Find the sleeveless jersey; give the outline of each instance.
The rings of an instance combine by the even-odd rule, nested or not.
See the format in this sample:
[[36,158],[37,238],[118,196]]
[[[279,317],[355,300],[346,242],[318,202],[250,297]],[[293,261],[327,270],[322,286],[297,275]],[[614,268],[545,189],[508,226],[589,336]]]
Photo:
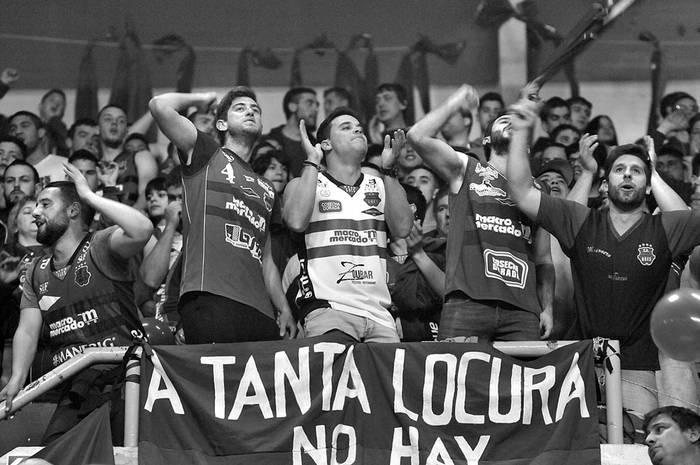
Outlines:
[[446,284],[446,296],[455,291],[461,291],[471,299],[502,301],[539,315],[541,307],[537,296],[534,255],[534,238],[535,228],[530,220],[520,212],[508,195],[506,178],[490,165],[480,163],[469,156],[466,172],[461,188],[457,194],[450,194],[449,202],[450,218],[450,228],[447,245]]
[[[49,334],[52,360],[54,367],[80,353],[87,347],[105,347],[130,345],[133,337],[142,335],[142,329],[134,302],[132,287],[133,282],[126,280],[120,281],[106,275],[98,263],[105,258],[95,258],[93,247],[93,241],[108,241],[113,228],[86,236],[65,268],[57,271],[52,270],[50,255],[44,255],[36,259],[28,272],[38,305]],[[126,279],[128,275],[128,262],[124,261],[122,278]]]
[[383,181],[376,176],[362,175],[355,186],[347,186],[357,188],[353,196],[344,190],[330,176],[319,173],[313,211],[304,236],[304,243],[299,255],[300,266],[299,287],[297,302],[303,308],[305,315],[315,308],[328,307],[370,319],[385,326],[394,327],[395,323],[388,310],[391,300],[387,285],[386,251],[387,235],[384,211],[386,200]]
[[276,193],[271,183],[254,172],[247,163],[230,150],[219,147],[211,137],[199,132],[192,158],[192,165],[183,167],[183,189],[185,210],[183,216],[183,257],[180,296],[188,292],[209,292],[251,306],[274,319],[274,312],[263,280],[262,260]]

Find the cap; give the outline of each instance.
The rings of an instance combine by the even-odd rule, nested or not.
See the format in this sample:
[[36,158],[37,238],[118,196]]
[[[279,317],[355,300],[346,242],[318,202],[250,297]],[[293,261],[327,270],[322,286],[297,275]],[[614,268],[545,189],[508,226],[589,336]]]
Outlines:
[[543,174],[547,172],[555,172],[561,175],[564,179],[567,185],[570,186],[573,180],[573,170],[569,162],[565,160],[561,159],[555,159],[547,162],[542,165],[537,172],[536,177],[539,178]]

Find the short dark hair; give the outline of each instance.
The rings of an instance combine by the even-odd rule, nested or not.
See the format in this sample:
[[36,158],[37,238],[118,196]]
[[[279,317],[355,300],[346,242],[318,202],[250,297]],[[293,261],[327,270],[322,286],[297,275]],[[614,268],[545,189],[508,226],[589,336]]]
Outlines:
[[22,116],[26,116],[30,118],[34,124],[37,130],[43,128],[44,126],[39,116],[32,112],[24,110],[20,110],[13,114],[8,118],[8,125],[15,117]]
[[436,202],[441,198],[444,196],[449,196],[450,192],[450,188],[449,184],[445,183],[438,189],[434,197],[434,202]]
[[5,135],[0,137],[0,143],[5,142],[9,142],[15,144],[19,148],[22,155],[22,159],[25,159],[27,155],[27,148],[22,140],[14,136],[9,135]]
[[130,133],[124,140],[124,144],[128,143],[129,141],[137,139],[143,142],[148,148],[149,146],[149,142],[144,134],[143,134],[135,132],[134,133]]
[[617,132],[614,126],[614,123],[610,117],[606,115],[598,115],[592,119],[591,119],[584,132],[593,135],[597,135],[600,127],[600,122],[604,117],[610,121],[615,135],[611,145],[617,145]]
[[676,104],[679,100],[687,98],[696,101],[694,97],[687,93],[682,91],[678,91],[667,94],[660,99],[659,107],[660,113],[662,117],[666,117],[668,114],[667,108],[672,107]]
[[46,185],[43,190],[51,188],[55,188],[59,190],[63,203],[67,205],[78,203],[81,208],[81,214],[80,216],[81,220],[85,226],[89,226],[94,216],[95,212],[90,206],[83,202],[78,194],[75,184],[71,181],[53,181]]
[[667,143],[661,146],[657,151],[657,156],[670,155],[678,158],[682,160],[684,157],[683,151],[673,144]]
[[644,163],[644,169],[645,171],[647,184],[650,184],[651,180],[651,162],[647,150],[642,146],[635,144],[624,144],[614,148],[609,152],[605,161],[604,169],[605,173],[604,178],[607,179],[615,160],[624,155],[631,155],[640,158]]
[[[674,406],[662,406],[664,407],[657,408],[647,413],[644,418],[642,428],[645,434],[648,434],[648,427],[653,420],[660,415],[668,415],[674,422],[678,424],[679,428],[683,431],[694,429],[700,430],[700,415],[689,409],[684,407]],[[699,445],[700,441],[699,440],[694,443]]]
[[66,94],[65,93],[62,89],[54,88],[48,91],[43,95],[41,99],[41,103],[43,103],[50,95],[55,94],[59,94],[64,100],[65,102],[66,98]]
[[561,124],[554,129],[550,135],[551,140],[556,139],[559,133],[565,130],[571,130],[578,134],[580,138],[581,134],[581,133],[579,129],[574,126],[570,124]]
[[423,222],[427,209],[427,201],[420,190],[416,187],[405,183],[401,183],[401,185],[405,191],[407,200],[410,206],[412,203],[416,208],[414,215],[414,219]]
[[128,113],[125,108],[120,105],[113,103],[110,102],[104,106],[100,109],[97,115],[98,122],[102,114],[106,109],[111,108],[116,108],[120,110],[128,117]]
[[353,100],[351,93],[347,89],[343,87],[339,87],[335,86],[337,87],[333,87],[326,89],[323,93],[324,97],[329,94],[334,93],[338,95],[342,98],[348,101],[348,106],[352,106]]
[[289,170],[289,161],[287,157],[284,152],[277,150],[267,151],[256,156],[252,162],[251,167],[253,171],[262,176],[268,168],[271,163],[273,158],[283,165]]
[[146,195],[153,191],[167,191],[167,181],[165,177],[159,176],[149,181],[146,186],[144,191]]
[[[258,103],[256,94],[252,89],[246,86],[237,86],[229,90],[219,103],[216,110],[215,121],[222,120],[226,120],[226,116],[234,100],[241,97],[247,97]],[[225,141],[225,135],[226,131],[221,131],[217,129],[220,141],[223,145]]]
[[28,162],[24,160],[20,159],[16,159],[6,167],[5,174],[12,166],[24,166],[29,167],[33,175],[34,179],[34,183],[40,183],[40,178],[38,172],[34,166]]
[[592,103],[585,98],[581,96],[574,96],[566,100],[566,104],[570,107],[575,104],[581,104],[589,108],[590,109],[592,109]]
[[307,87],[295,87],[288,90],[285,94],[283,98],[283,109],[286,120],[290,117],[292,113],[287,106],[291,103],[298,103],[298,99],[300,95],[306,93],[310,93],[316,96],[316,92],[314,89]]
[[91,118],[80,118],[73,123],[68,130],[68,134],[69,138],[73,137],[78,126],[88,126],[93,127],[98,126],[98,122]]
[[97,158],[90,152],[84,149],[82,149],[74,152],[68,159],[68,163],[73,164],[75,161],[82,160],[93,162],[97,165],[98,161]]
[[496,101],[500,103],[502,107],[505,107],[505,103],[501,94],[493,91],[489,91],[491,92],[487,92],[480,97],[479,102],[479,108],[487,101]]
[[395,83],[382,83],[376,88],[375,95],[385,91],[389,91],[394,92],[399,100],[402,104],[407,105],[408,103],[408,95],[406,90],[401,84]]
[[324,140],[328,139],[330,133],[330,129],[332,121],[338,117],[345,115],[348,115],[353,117],[360,121],[359,116],[355,111],[347,107],[339,107],[331,112],[321,123],[318,128],[317,133],[317,140],[319,143]]
[[566,154],[567,148],[568,147],[560,143],[554,142],[553,140],[549,140],[551,141],[545,143],[542,148],[542,154],[547,149],[551,147],[557,147],[563,149]]
[[542,121],[546,121],[551,112],[555,108],[566,107],[568,110],[569,106],[567,102],[559,96],[554,96],[547,100],[542,108],[540,113],[540,117]]

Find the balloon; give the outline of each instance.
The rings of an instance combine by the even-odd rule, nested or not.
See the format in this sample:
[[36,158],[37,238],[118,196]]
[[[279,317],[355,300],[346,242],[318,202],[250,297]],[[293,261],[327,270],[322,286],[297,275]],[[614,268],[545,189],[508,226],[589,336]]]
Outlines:
[[175,345],[175,338],[167,323],[151,317],[142,319],[142,325],[149,344],[154,345]]
[[666,294],[656,305],[652,313],[650,324],[652,337],[658,348],[675,360],[684,361],[700,361],[700,290],[688,288],[681,288]]

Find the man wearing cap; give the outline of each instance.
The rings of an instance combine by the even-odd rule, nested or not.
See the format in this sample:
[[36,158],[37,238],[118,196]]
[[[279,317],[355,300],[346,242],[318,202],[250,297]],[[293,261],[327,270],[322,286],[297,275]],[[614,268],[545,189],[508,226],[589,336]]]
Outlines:
[[439,338],[477,337],[486,340],[535,340],[549,337],[553,323],[552,307],[554,283],[554,272],[550,252],[550,237],[544,230],[535,228],[532,222],[516,208],[508,193],[506,163],[510,141],[510,115],[499,116],[491,125],[489,161],[483,163],[454,149],[436,137],[439,130],[454,112],[474,110],[478,101],[478,94],[472,86],[464,85],[442,104],[416,123],[408,133],[408,140],[430,168],[450,185],[450,232],[447,243],[445,298],[439,329]]
[[620,340],[622,372],[623,382],[623,405],[638,415],[655,408],[656,396],[655,370],[659,370],[658,352],[650,333],[650,316],[655,304],[663,294],[673,259],[700,243],[700,215],[693,215],[690,210],[665,212],[652,216],[646,212],[644,202],[654,176],[655,184],[663,183],[653,169],[646,148],[633,144],[621,145],[611,151],[605,163],[605,176],[609,191],[609,209],[601,211],[546,195],[531,186],[527,149],[529,134],[536,120],[537,104],[522,99],[513,107],[514,115],[512,119],[513,133],[508,164],[512,199],[527,216],[543,226],[555,236],[571,260],[575,290],[576,320],[569,336],[575,338],[605,337]]
[[573,170],[569,162],[561,159],[554,159],[542,164],[536,175],[536,179],[549,187],[550,195],[560,198],[567,198],[573,179]]

